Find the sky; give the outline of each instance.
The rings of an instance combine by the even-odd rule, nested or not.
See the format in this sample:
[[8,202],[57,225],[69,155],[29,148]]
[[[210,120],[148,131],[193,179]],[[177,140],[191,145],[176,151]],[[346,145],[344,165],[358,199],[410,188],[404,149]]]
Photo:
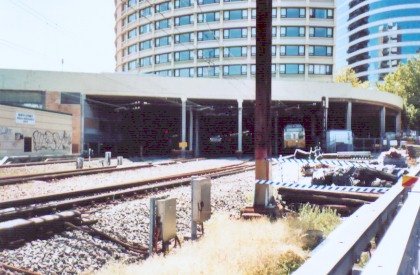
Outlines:
[[115,68],[115,51],[114,14],[115,8],[113,0],[0,0],[0,68],[7,69],[19,69],[80,72],[113,72]]

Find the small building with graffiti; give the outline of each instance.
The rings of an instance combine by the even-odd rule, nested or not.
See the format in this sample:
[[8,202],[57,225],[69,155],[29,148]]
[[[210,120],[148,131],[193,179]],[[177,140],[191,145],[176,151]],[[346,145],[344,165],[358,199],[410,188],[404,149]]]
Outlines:
[[68,155],[72,153],[72,115],[58,112],[25,107],[20,107],[8,105],[0,105],[0,158],[7,156],[23,156]]

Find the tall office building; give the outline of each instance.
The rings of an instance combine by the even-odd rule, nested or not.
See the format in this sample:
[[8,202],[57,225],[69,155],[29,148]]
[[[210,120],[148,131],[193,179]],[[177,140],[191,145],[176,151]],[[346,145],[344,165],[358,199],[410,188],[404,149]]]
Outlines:
[[[116,71],[131,71],[143,73],[152,73],[163,76],[186,77],[251,77],[255,75],[256,31],[256,0],[130,0],[126,1],[115,0],[116,10]],[[305,0],[283,1],[273,1],[272,18],[272,33],[273,37],[272,54],[272,71],[274,77],[286,77],[294,79],[332,80],[335,25],[335,0]]]
[[395,71],[400,63],[405,63],[420,52],[420,0],[346,0],[337,5],[337,46],[336,65],[335,69],[339,70],[341,67],[349,66],[354,69],[358,77],[364,81],[368,80],[372,83],[383,80],[388,73]]

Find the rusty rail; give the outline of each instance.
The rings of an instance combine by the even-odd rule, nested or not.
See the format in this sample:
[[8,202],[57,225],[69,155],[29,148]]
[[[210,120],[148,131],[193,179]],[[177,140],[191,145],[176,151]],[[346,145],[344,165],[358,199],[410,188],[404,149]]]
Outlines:
[[26,182],[32,180],[38,180],[49,181],[55,179],[59,179],[77,176],[88,175],[102,173],[107,173],[139,169],[148,168],[152,167],[156,165],[162,166],[175,164],[180,162],[183,163],[199,160],[197,159],[184,159],[182,160],[175,160],[170,162],[154,164],[153,163],[123,167],[114,166],[94,168],[70,170],[54,172],[40,173],[34,174],[13,176],[7,177],[0,177],[0,186],[15,184]]

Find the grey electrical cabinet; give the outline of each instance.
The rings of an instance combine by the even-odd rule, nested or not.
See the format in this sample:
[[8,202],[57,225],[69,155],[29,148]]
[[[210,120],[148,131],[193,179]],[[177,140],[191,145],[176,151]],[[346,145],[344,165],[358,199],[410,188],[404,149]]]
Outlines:
[[210,178],[202,177],[196,177],[191,180],[192,188],[192,217],[194,222],[201,223],[211,218],[211,182]]
[[161,199],[156,201],[157,217],[159,218],[161,225],[161,230],[160,239],[165,242],[169,241],[176,237],[176,198],[169,198],[167,199]]

